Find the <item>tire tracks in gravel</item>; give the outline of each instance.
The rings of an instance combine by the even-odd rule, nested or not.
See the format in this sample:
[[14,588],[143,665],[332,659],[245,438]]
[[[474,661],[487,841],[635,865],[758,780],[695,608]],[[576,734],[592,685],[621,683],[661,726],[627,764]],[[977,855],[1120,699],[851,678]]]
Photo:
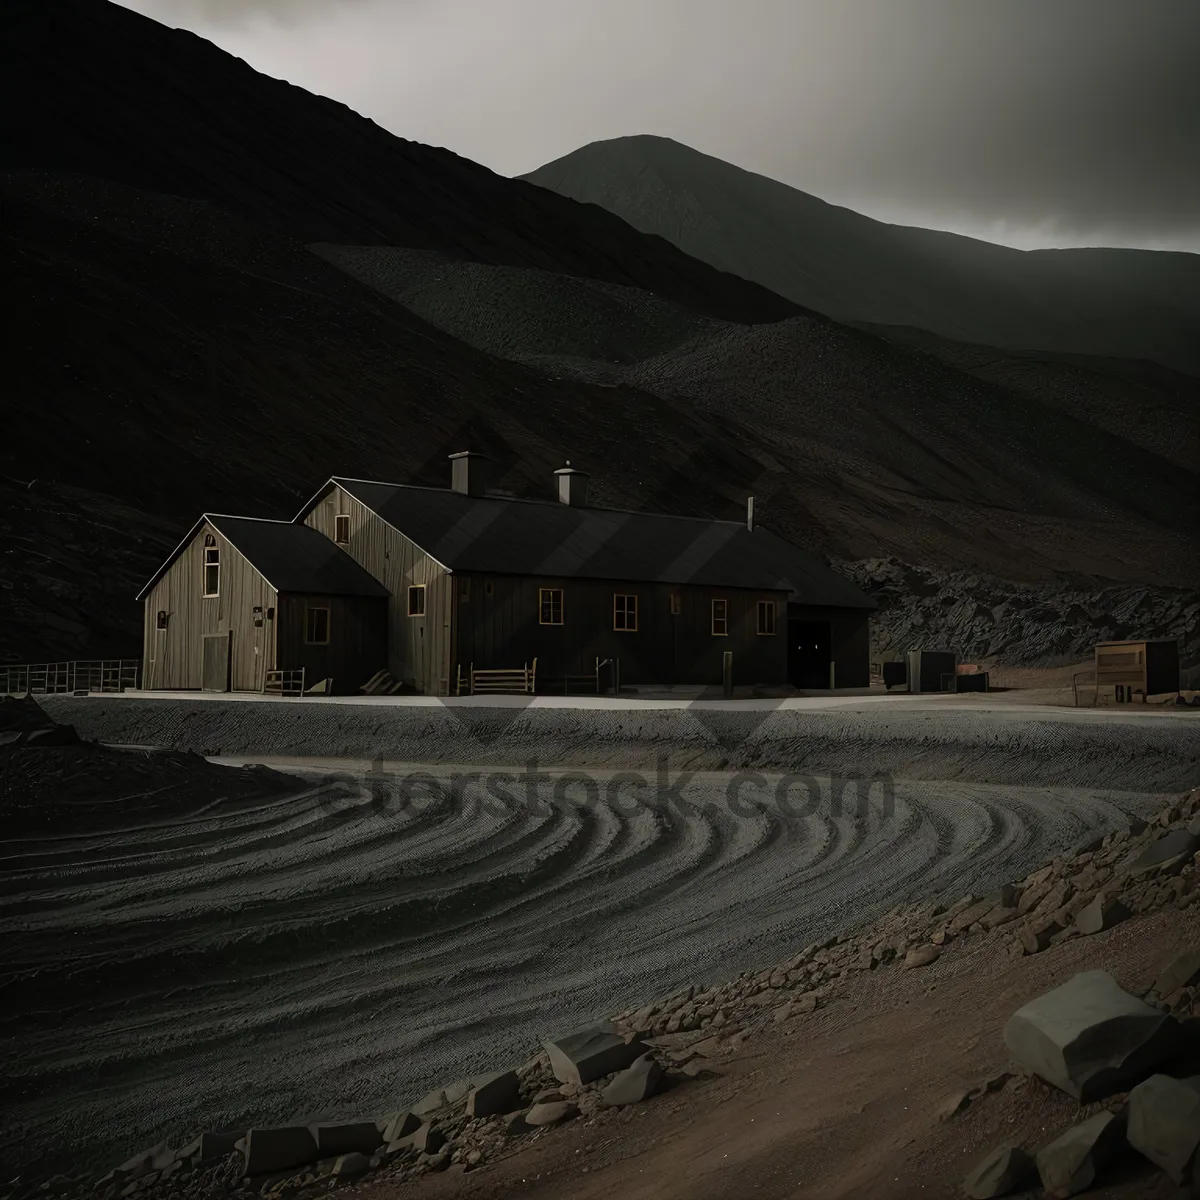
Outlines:
[[[1151,815],[1194,774],[1196,754],[1183,724],[1062,726],[1030,720],[929,720],[926,714],[775,713],[752,729],[742,756],[767,778],[763,799],[731,807],[728,774],[704,769],[731,749],[680,717],[666,723],[655,713],[605,715],[585,741],[571,713],[557,732],[545,711],[531,710],[485,753],[517,765],[571,744],[595,776],[654,761],[662,751],[696,769],[680,805],[654,806],[652,779],[614,803],[553,795],[552,781],[539,784],[538,804],[497,812],[444,795],[397,812],[367,801],[373,781],[361,770],[316,804],[309,771],[294,795],[112,831],[10,842],[0,863],[0,929],[8,954],[0,973],[0,1051],[12,1068],[0,1085],[6,1158],[20,1135],[20,1155],[106,1164],[158,1136],[206,1127],[370,1114],[397,1108],[439,1082],[522,1059],[541,1036],[702,979],[716,981],[784,957],[800,945],[868,922],[897,903],[987,891],[1138,815]],[[46,705],[89,737],[102,725],[117,740],[149,742],[153,731],[217,742],[228,753],[252,753],[235,739],[265,736],[257,703],[210,706],[124,700]],[[394,712],[367,711],[392,760],[407,761],[415,739],[456,763],[471,746],[425,714],[408,730]],[[288,741],[314,756],[355,745],[355,710],[296,709]],[[891,772],[895,801],[871,792],[837,812],[821,761],[839,774]],[[773,804],[774,771],[819,773],[820,802],[796,811]],[[424,768],[448,780],[451,768]]]

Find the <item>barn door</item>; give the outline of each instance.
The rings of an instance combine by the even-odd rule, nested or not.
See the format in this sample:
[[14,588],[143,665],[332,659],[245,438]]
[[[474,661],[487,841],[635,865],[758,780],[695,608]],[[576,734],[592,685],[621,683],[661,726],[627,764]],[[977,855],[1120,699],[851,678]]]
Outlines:
[[230,691],[230,633],[203,635],[202,689],[207,691],[226,692]]

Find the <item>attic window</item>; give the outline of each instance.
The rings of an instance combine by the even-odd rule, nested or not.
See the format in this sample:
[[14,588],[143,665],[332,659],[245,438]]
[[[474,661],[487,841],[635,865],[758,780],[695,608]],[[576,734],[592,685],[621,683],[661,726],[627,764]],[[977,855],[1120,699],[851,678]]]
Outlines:
[[335,542],[344,545],[349,543],[350,537],[350,518],[348,514],[339,514],[335,516]]
[[670,605],[669,609],[670,615],[675,616],[681,615],[682,611],[682,597],[680,593],[670,593]]
[[156,629],[161,631],[167,629],[168,623],[168,619],[169,613],[165,610],[159,610],[156,615]]
[[212,534],[208,534],[205,538],[204,548],[203,593],[204,597],[215,597],[219,595],[220,561],[220,551]]
[[425,615],[425,585],[415,585],[408,588],[408,613],[409,617]]

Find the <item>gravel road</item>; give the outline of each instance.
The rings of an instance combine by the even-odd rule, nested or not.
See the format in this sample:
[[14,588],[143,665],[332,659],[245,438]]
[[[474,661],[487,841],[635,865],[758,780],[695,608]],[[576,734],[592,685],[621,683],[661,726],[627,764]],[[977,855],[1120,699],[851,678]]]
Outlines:
[[[45,709],[86,736],[133,744],[170,744],[238,758],[292,759],[297,793],[224,804],[91,830],[8,841],[0,861],[0,932],[7,949],[0,975],[3,1123],[0,1144],[6,1166],[67,1155],[105,1167],[158,1137],[209,1127],[381,1112],[401,1106],[438,1082],[526,1058],[539,1037],[695,981],[715,981],[784,956],[790,948],[867,921],[903,900],[991,889],[1137,814],[1148,815],[1200,776],[1195,722],[1152,718],[1080,722],[1004,713],[588,713],[539,710],[465,718],[447,709],[55,699]],[[508,764],[505,773],[466,780],[449,763]],[[878,779],[836,795],[830,773]],[[536,758],[542,778],[528,780],[523,765]]]

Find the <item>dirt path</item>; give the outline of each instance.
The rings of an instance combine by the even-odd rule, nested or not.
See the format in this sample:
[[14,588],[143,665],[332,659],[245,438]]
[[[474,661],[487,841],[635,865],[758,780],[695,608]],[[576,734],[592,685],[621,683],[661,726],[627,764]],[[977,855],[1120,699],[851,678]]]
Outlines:
[[[366,1200],[554,1200],[569,1196],[573,1200],[827,1200],[904,1200],[957,1195],[964,1175],[995,1145],[1007,1141],[1041,1143],[1079,1118],[1080,1107],[1062,1093],[1018,1077],[946,1122],[938,1118],[946,1099],[1010,1068],[1000,1034],[1005,1020],[1029,998],[1086,969],[1108,968],[1125,987],[1145,989],[1173,954],[1200,940],[1200,907],[1136,918],[1109,932],[1065,944],[1035,957],[1010,958],[1003,938],[955,945],[924,970],[863,973],[824,1010],[754,1036],[714,1079],[686,1082],[639,1105],[548,1132],[507,1158],[471,1174],[433,1176],[398,1188],[381,1182],[363,1189]],[[1168,1179],[1134,1160],[1088,1196],[1154,1200],[1174,1194]]]

